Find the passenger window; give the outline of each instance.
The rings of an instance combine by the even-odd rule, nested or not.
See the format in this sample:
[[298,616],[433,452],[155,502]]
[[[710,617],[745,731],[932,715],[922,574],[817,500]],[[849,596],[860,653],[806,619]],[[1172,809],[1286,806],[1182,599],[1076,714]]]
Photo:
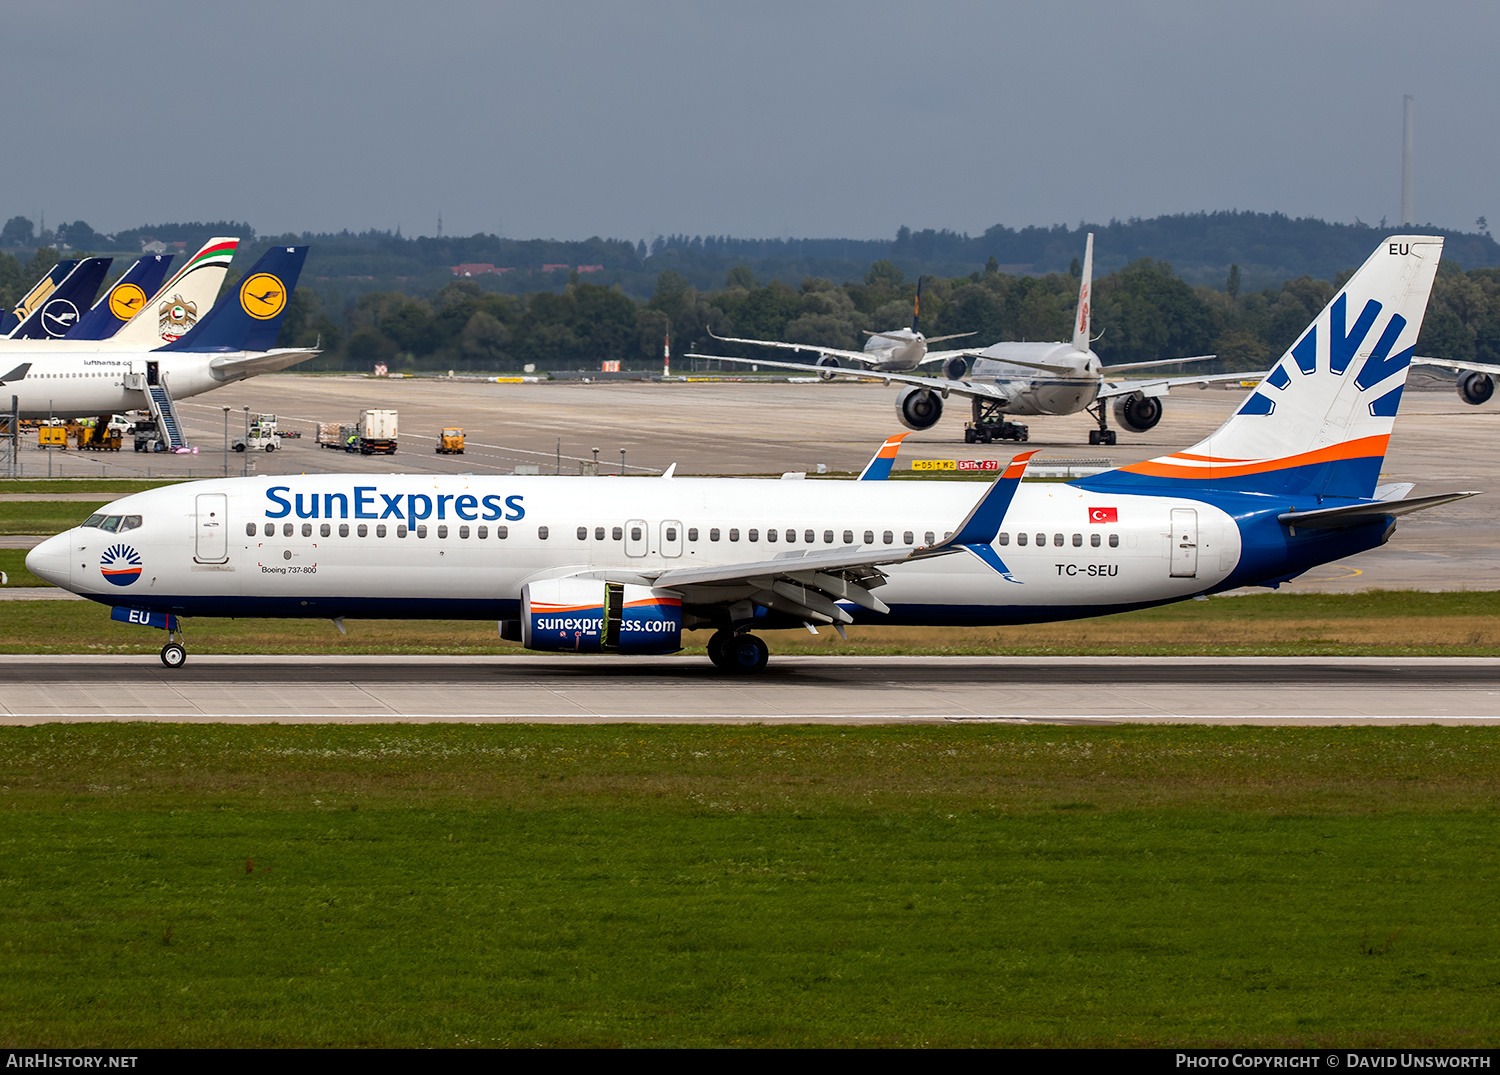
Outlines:
[[122,516],[107,516],[101,523],[99,528],[107,532],[113,533],[117,530]]
[[[275,524],[270,522],[264,523],[264,537],[272,537],[275,533]],[[347,525],[341,528],[341,534],[347,534]]]
[[874,544],[874,531],[868,530],[864,532],[863,544]]
[[1083,543],[1082,534],[1076,532],[1072,537],[1072,543],[1074,547],[1081,547]]
[[1046,534],[1038,533],[1035,538],[1036,546],[1046,546]]
[[448,526],[445,524],[440,524],[437,528],[437,536],[440,540],[448,537]]
[[387,526],[384,524],[377,524],[376,529],[376,536],[379,538],[383,538],[387,536]]
[[303,537],[312,537],[312,523],[303,523],[301,530]]
[[[1002,532],[997,535],[997,543],[1001,546],[1008,546],[1009,542],[1009,536],[1007,532]],[[929,534],[928,539],[928,543],[931,544],[931,537]]]
[[929,531],[925,532],[924,539],[926,545],[931,546],[935,544],[935,536],[933,532]]
[[541,540],[547,540],[549,536],[549,527],[545,526],[540,526],[538,529],[538,538]]
[[288,523],[283,524],[283,537],[289,537],[293,536],[294,530],[293,524],[288,522]]
[[670,542],[676,542],[678,533],[676,527],[668,527],[666,533],[666,540]]
[[808,544],[814,544],[816,537],[814,530],[804,530],[803,543]]
[[[774,529],[767,529],[766,538],[768,542],[773,543],[778,542],[778,532]],[[753,535],[751,540],[754,540]]]
[[331,534],[331,526],[327,523],[320,524],[320,536],[325,537],[329,537]]
[[[246,523],[246,536],[255,536],[257,528],[256,524],[254,522]],[[325,526],[325,533],[326,531],[326,524]]]
[[1065,543],[1065,534],[1058,533],[1054,534],[1053,545],[1061,548]]
[[639,527],[631,527],[630,536],[630,540],[634,541],[638,541],[642,540],[642,529]]
[[399,538],[405,538],[408,534],[408,527],[404,524],[397,524],[396,531],[396,536]]
[[1090,542],[1091,546],[1096,548],[1101,546],[1101,536],[1097,532],[1090,535]]
[[[788,529],[785,533],[785,540],[789,543],[794,543],[796,540],[796,530]],[[812,541],[811,532],[807,532],[809,533],[807,540]]]
[[910,530],[903,533],[903,543],[906,545],[914,545],[914,534]]
[[750,542],[758,542],[759,533],[758,529],[753,528],[748,531],[747,537]]
[[623,529],[617,526],[612,528],[611,535],[613,540],[618,541],[623,540]]
[[[482,525],[476,528],[476,535],[477,539],[486,539],[488,536],[488,527]],[[398,528],[398,532],[404,535],[404,528]]]
[[699,530],[695,527],[688,529],[687,536],[689,542],[697,542],[699,539]]
[[508,527],[503,525],[496,527],[496,539],[508,539]]
[[1028,544],[1028,536],[1025,532],[1017,534],[1017,545],[1023,547]]
[[348,537],[350,532],[349,524],[344,523],[339,525],[339,537]]
[[466,525],[459,526],[459,537],[462,539],[468,539],[470,536],[470,528]]
[[831,530],[825,530],[823,536],[824,543],[831,544],[834,542],[834,532]]
[[892,531],[884,531],[882,537],[883,543],[889,545],[894,543],[894,535]]
[[843,544],[854,544],[854,533],[850,530],[845,530],[843,533]]
[[425,539],[427,536],[427,526],[424,524],[420,524],[415,528],[416,532],[416,536],[420,539]]
[[728,535],[729,542],[737,542],[740,537],[740,531],[736,528],[730,528]]
[[721,533],[719,528],[711,528],[709,532],[709,540],[712,542],[718,542],[720,539]]
[[605,540],[605,527],[596,527],[594,531],[594,539],[600,541]]
[[1109,547],[1114,548],[1119,546],[1119,538],[1118,534],[1110,534],[1108,541]]
[[576,535],[578,540],[583,541],[587,540],[588,532],[588,528],[581,526],[577,528]]
[[368,536],[368,525],[362,523],[357,525],[357,537],[364,538]]

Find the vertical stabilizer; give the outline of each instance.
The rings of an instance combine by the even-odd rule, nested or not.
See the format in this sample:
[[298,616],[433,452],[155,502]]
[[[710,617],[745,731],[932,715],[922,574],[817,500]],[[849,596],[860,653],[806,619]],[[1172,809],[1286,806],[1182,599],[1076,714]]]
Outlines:
[[1190,485],[1201,488],[1345,498],[1369,498],[1373,495],[1442,251],[1442,237],[1400,235],[1384,241],[1221,428],[1191,449],[1082,480],[1079,484]]
[[187,333],[212,307],[238,245],[238,239],[233,237],[216,237],[211,239],[196,253],[152,297],[141,312],[133,318],[111,338],[115,343],[127,349],[155,349]]
[[9,338],[37,340],[61,338],[77,325],[83,314],[93,302],[112,262],[111,258],[90,257],[79,260],[36,307],[10,332]]
[[238,285],[223,296],[192,330],[159,350],[200,352],[267,351],[273,347],[290,304],[290,300],[308,250],[306,246],[274,246],[264,253]]
[[1094,234],[1088,232],[1082,271],[1081,282],[1072,343],[1075,350],[1087,352],[1090,346],[1092,260]]
[[65,336],[70,340],[97,340],[108,339],[146,307],[150,296],[156,293],[174,258],[168,254],[156,254],[140,257],[92,307]]

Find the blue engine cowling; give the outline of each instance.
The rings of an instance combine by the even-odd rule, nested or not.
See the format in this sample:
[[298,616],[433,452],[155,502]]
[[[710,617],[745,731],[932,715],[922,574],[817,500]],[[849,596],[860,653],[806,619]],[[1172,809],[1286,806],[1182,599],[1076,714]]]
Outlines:
[[527,584],[522,590],[521,642],[526,649],[553,652],[647,654],[671,653],[681,649],[682,614],[680,594],[638,585],[610,583],[594,579],[550,579]]

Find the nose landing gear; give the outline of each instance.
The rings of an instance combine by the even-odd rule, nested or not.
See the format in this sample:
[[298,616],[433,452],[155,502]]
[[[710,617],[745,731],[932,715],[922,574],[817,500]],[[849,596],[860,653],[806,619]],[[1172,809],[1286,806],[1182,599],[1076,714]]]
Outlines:
[[184,646],[177,642],[168,642],[160,652],[160,658],[164,666],[170,669],[176,669],[183,666],[186,660],[186,651]]

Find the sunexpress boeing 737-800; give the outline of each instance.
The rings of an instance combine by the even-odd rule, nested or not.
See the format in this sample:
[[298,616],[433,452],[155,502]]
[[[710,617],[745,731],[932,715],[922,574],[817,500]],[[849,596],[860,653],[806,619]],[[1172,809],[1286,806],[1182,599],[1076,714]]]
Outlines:
[[185,660],[178,617],[344,617],[496,619],[502,636],[544,652],[648,654],[679,650],[684,629],[713,628],[709,654],[720,668],[755,672],[769,655],[753,629],[871,624],[998,625],[1078,618],[1152,606],[1248,585],[1276,585],[1309,569],[1384,544],[1400,515],[1472,494],[1401,499],[1411,486],[1376,486],[1442,246],[1441,238],[1397,235],[1382,244],[1219,431],[1189,450],[1064,484],[1020,484],[1029,456],[1020,456],[979,496],[969,482],[317,475],[205,481],[130,495],[35,548],[25,562],[36,575],[113,608],[113,618],[171,631],[162,661],[172,667]]

